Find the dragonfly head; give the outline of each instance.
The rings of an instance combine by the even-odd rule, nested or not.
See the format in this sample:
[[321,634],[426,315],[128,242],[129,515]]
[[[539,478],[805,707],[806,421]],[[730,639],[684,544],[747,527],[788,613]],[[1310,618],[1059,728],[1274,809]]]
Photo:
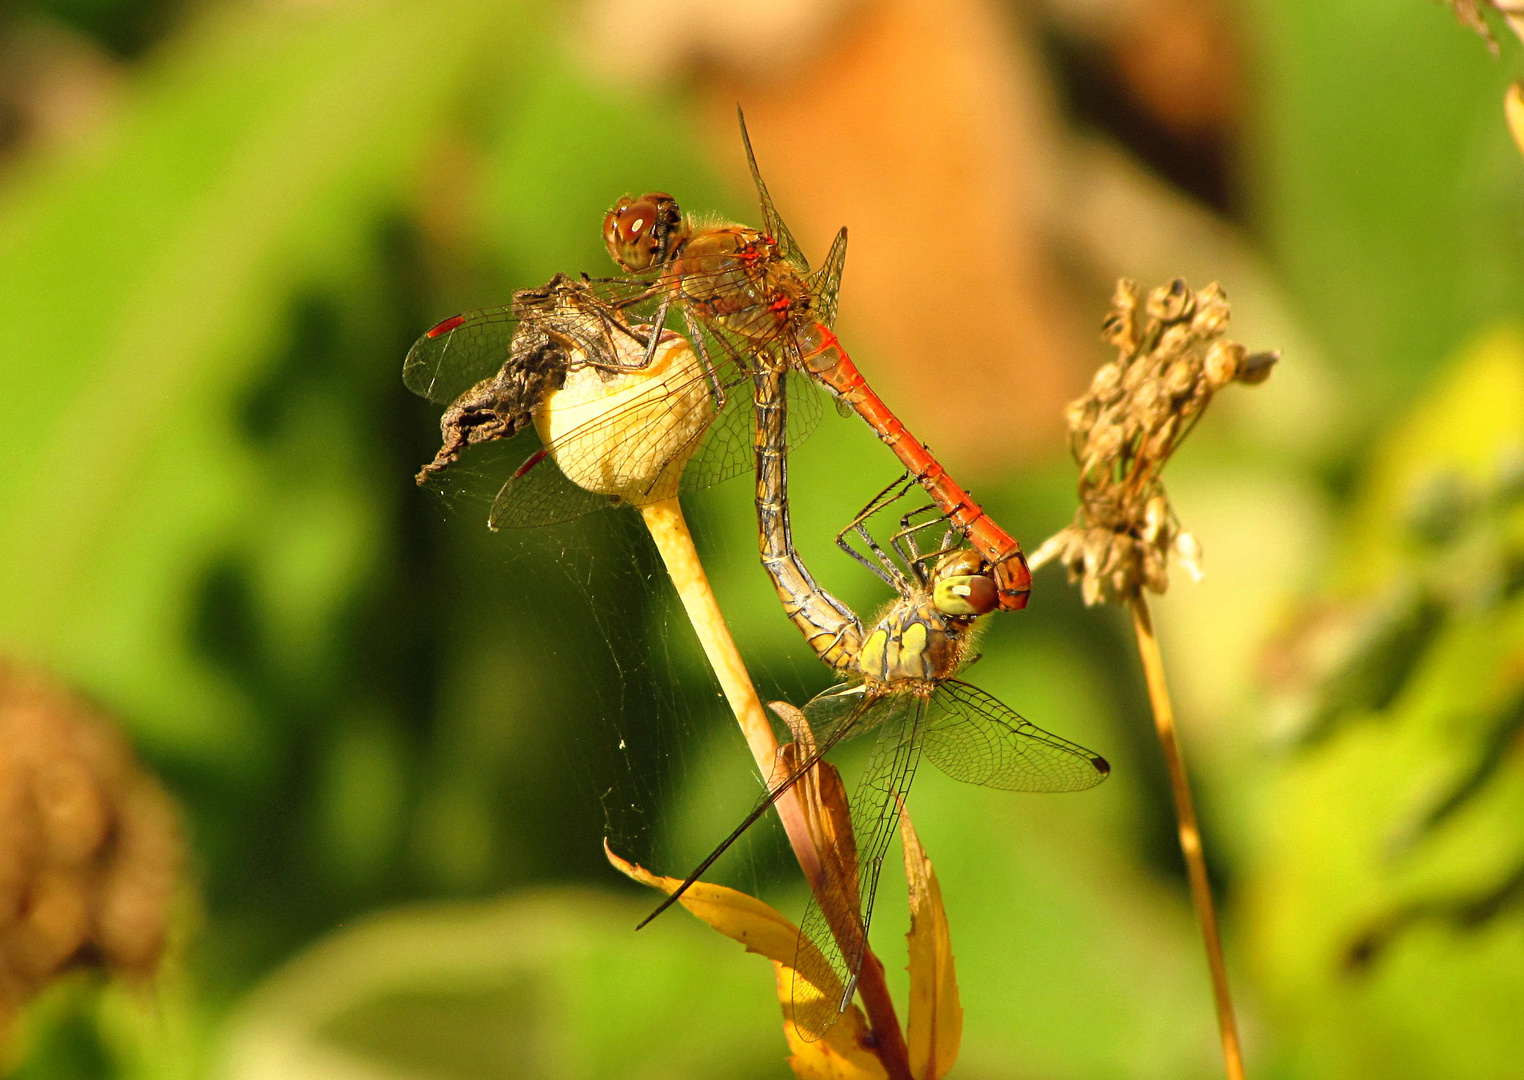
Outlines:
[[675,199],[665,192],[651,192],[637,197],[624,195],[605,216],[604,237],[610,256],[626,271],[637,272],[666,261],[674,255],[688,235],[687,224]]
[[989,613],[999,606],[999,593],[994,581],[987,573],[988,567],[984,559],[975,551],[964,549],[949,553],[938,562],[932,573],[933,603],[939,611],[952,616],[973,617]]

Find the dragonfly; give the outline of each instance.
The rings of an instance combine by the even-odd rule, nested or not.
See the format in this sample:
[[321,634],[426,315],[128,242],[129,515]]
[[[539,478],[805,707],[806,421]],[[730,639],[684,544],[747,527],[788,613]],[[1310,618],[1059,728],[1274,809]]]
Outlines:
[[[790,618],[822,661],[844,678],[804,708],[812,744],[788,774],[774,778],[757,806],[645,921],[669,907],[788,790],[805,779],[825,755],[845,740],[872,733],[874,744],[850,805],[857,862],[826,859],[802,924],[793,992],[795,1021],[804,1037],[818,1040],[850,1003],[863,965],[876,887],[902,804],[923,755],[953,779],[1000,789],[1031,792],[1078,792],[1103,782],[1111,770],[1104,757],[1029,723],[985,691],[955,677],[971,659],[971,641],[977,619],[999,607],[999,589],[988,557],[967,544],[966,526],[937,505],[904,514],[886,552],[867,528],[868,520],[914,488],[914,479],[898,481],[878,494],[836,538],[837,545],[896,591],[898,600],[871,625],[817,584],[793,543],[787,491],[785,372],[769,371],[755,375],[758,426],[755,444],[759,538],[763,563]],[[921,538],[937,527],[944,530],[937,547],[921,551]]]
[[[749,412],[734,408],[721,412],[714,372],[703,369],[686,339],[672,330],[632,321],[632,310],[611,287],[559,274],[543,287],[515,291],[511,305],[476,314],[413,346],[404,367],[404,380],[414,391],[446,407],[441,419],[442,447],[417,475],[418,484],[440,487],[447,495],[477,496],[489,484],[489,524],[493,529],[533,527],[570,520],[613,504],[646,505],[729,478],[751,440]],[[502,481],[502,457],[526,446],[514,437],[530,428],[536,432],[537,444]],[[795,442],[819,416],[818,403],[801,400],[801,414],[815,417],[796,425]],[[463,456],[474,447],[499,452],[467,461]],[[487,353],[503,355],[499,362],[482,364]]]
[[[865,420],[987,561],[1001,610],[1025,607],[1031,576],[1020,545],[983,510],[874,392],[833,333],[848,233],[841,229],[820,268],[813,270],[778,212],[763,180],[742,115],[741,138],[762,211],[763,230],[737,224],[700,225],[685,216],[674,197],[662,191],[621,197],[605,216],[603,237],[608,251],[623,272],[619,277],[581,279],[578,303],[613,336],[645,345],[645,363],[654,362],[667,330],[681,331],[695,352],[697,372],[675,389],[685,407],[698,380],[708,386],[710,418],[694,447],[686,447],[681,491],[700,488],[737,474],[750,462],[755,407],[746,384],[757,371],[801,371]],[[497,419],[552,384],[522,378],[510,370],[525,357],[513,342],[526,320],[540,314],[517,303],[449,317],[428,330],[408,353],[403,378],[412,390],[448,408],[442,421],[443,447],[417,479],[431,483],[458,460],[466,445],[502,439],[525,425],[500,424]],[[609,503],[540,475],[539,464],[557,449],[546,445],[519,464],[495,496],[488,523],[495,528],[546,524],[575,517]],[[791,444],[806,436],[818,420],[820,408],[795,382],[787,436]],[[604,373],[640,360],[606,355],[591,362]],[[525,339],[536,340],[541,331],[530,326]],[[635,326],[656,327],[656,332],[638,333]]]

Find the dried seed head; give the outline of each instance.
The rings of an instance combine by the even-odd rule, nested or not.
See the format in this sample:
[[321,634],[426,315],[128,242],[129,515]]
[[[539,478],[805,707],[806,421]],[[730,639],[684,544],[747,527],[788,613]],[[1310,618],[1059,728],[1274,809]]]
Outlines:
[[1163,323],[1172,323],[1189,317],[1194,310],[1195,299],[1183,279],[1176,279],[1168,285],[1157,288],[1150,293],[1146,309],[1149,316]]
[[1168,560],[1172,551],[1193,578],[1200,579],[1200,548],[1194,537],[1181,529],[1162,485],[1162,469],[1218,390],[1234,381],[1252,385],[1266,380],[1279,356],[1274,351],[1251,354],[1240,344],[1224,339],[1231,309],[1217,284],[1193,293],[1181,279],[1151,291],[1145,301],[1133,281],[1119,281],[1102,337],[1118,349],[1118,357],[1098,370],[1087,393],[1066,408],[1073,454],[1082,467],[1079,485],[1080,506],[1072,525],[1043,545],[1031,560],[1034,568],[1056,557],[1068,568],[1071,580],[1081,582],[1086,604],[1127,601],[1143,587],[1162,594],[1168,587]]
[[8,1026],[23,1003],[61,973],[77,966],[99,966],[137,978],[152,974],[164,949],[171,907],[181,886],[182,851],[177,814],[166,793],[137,763],[125,739],[104,717],[46,677],[0,661],[0,958],[0,1033]]

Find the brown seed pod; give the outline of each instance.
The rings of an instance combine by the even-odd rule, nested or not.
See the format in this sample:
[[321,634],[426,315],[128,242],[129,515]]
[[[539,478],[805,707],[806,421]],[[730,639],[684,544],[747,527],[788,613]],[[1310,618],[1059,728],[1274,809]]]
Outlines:
[[1161,482],[1162,469],[1218,390],[1234,380],[1253,385],[1267,378],[1279,356],[1272,352],[1250,354],[1242,345],[1223,338],[1231,312],[1225,296],[1216,283],[1193,293],[1181,279],[1151,291],[1144,303],[1135,283],[1119,281],[1102,337],[1118,349],[1118,357],[1098,370],[1087,393],[1066,408],[1072,452],[1080,467],[1080,506],[1072,525],[1046,542],[1031,558],[1034,568],[1056,557],[1068,568],[1071,580],[1082,582],[1086,604],[1127,600],[1144,586],[1160,594],[1167,589],[1169,554],[1177,554],[1194,578],[1199,575],[1200,548],[1194,537],[1181,529]]

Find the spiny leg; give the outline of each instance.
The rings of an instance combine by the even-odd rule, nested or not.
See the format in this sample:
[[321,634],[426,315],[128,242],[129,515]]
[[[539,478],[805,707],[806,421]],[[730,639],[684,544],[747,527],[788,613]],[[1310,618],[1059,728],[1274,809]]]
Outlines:
[[[908,593],[910,583],[891,557],[881,548],[866,527],[867,520],[905,495],[914,486],[915,480],[903,474],[879,492],[855,517],[850,523],[837,533],[835,541],[841,549],[903,595]],[[853,547],[846,535],[855,532],[877,559],[877,564]]]
[[723,410],[726,398],[724,389],[716,366],[709,355],[702,327],[696,323],[689,311],[683,307],[683,318],[690,342],[709,383],[711,396],[716,414]]
[[[927,530],[935,528],[951,518],[949,512],[929,503],[908,513],[901,518],[901,530],[891,538],[891,542],[915,575],[924,585],[929,578],[928,567],[945,555],[958,547],[959,531],[955,528],[950,528],[945,532],[937,549],[925,552],[920,551],[918,535]],[[913,523],[914,518],[929,512],[935,513],[933,517],[923,522]],[[905,553],[908,547],[914,555]]]

